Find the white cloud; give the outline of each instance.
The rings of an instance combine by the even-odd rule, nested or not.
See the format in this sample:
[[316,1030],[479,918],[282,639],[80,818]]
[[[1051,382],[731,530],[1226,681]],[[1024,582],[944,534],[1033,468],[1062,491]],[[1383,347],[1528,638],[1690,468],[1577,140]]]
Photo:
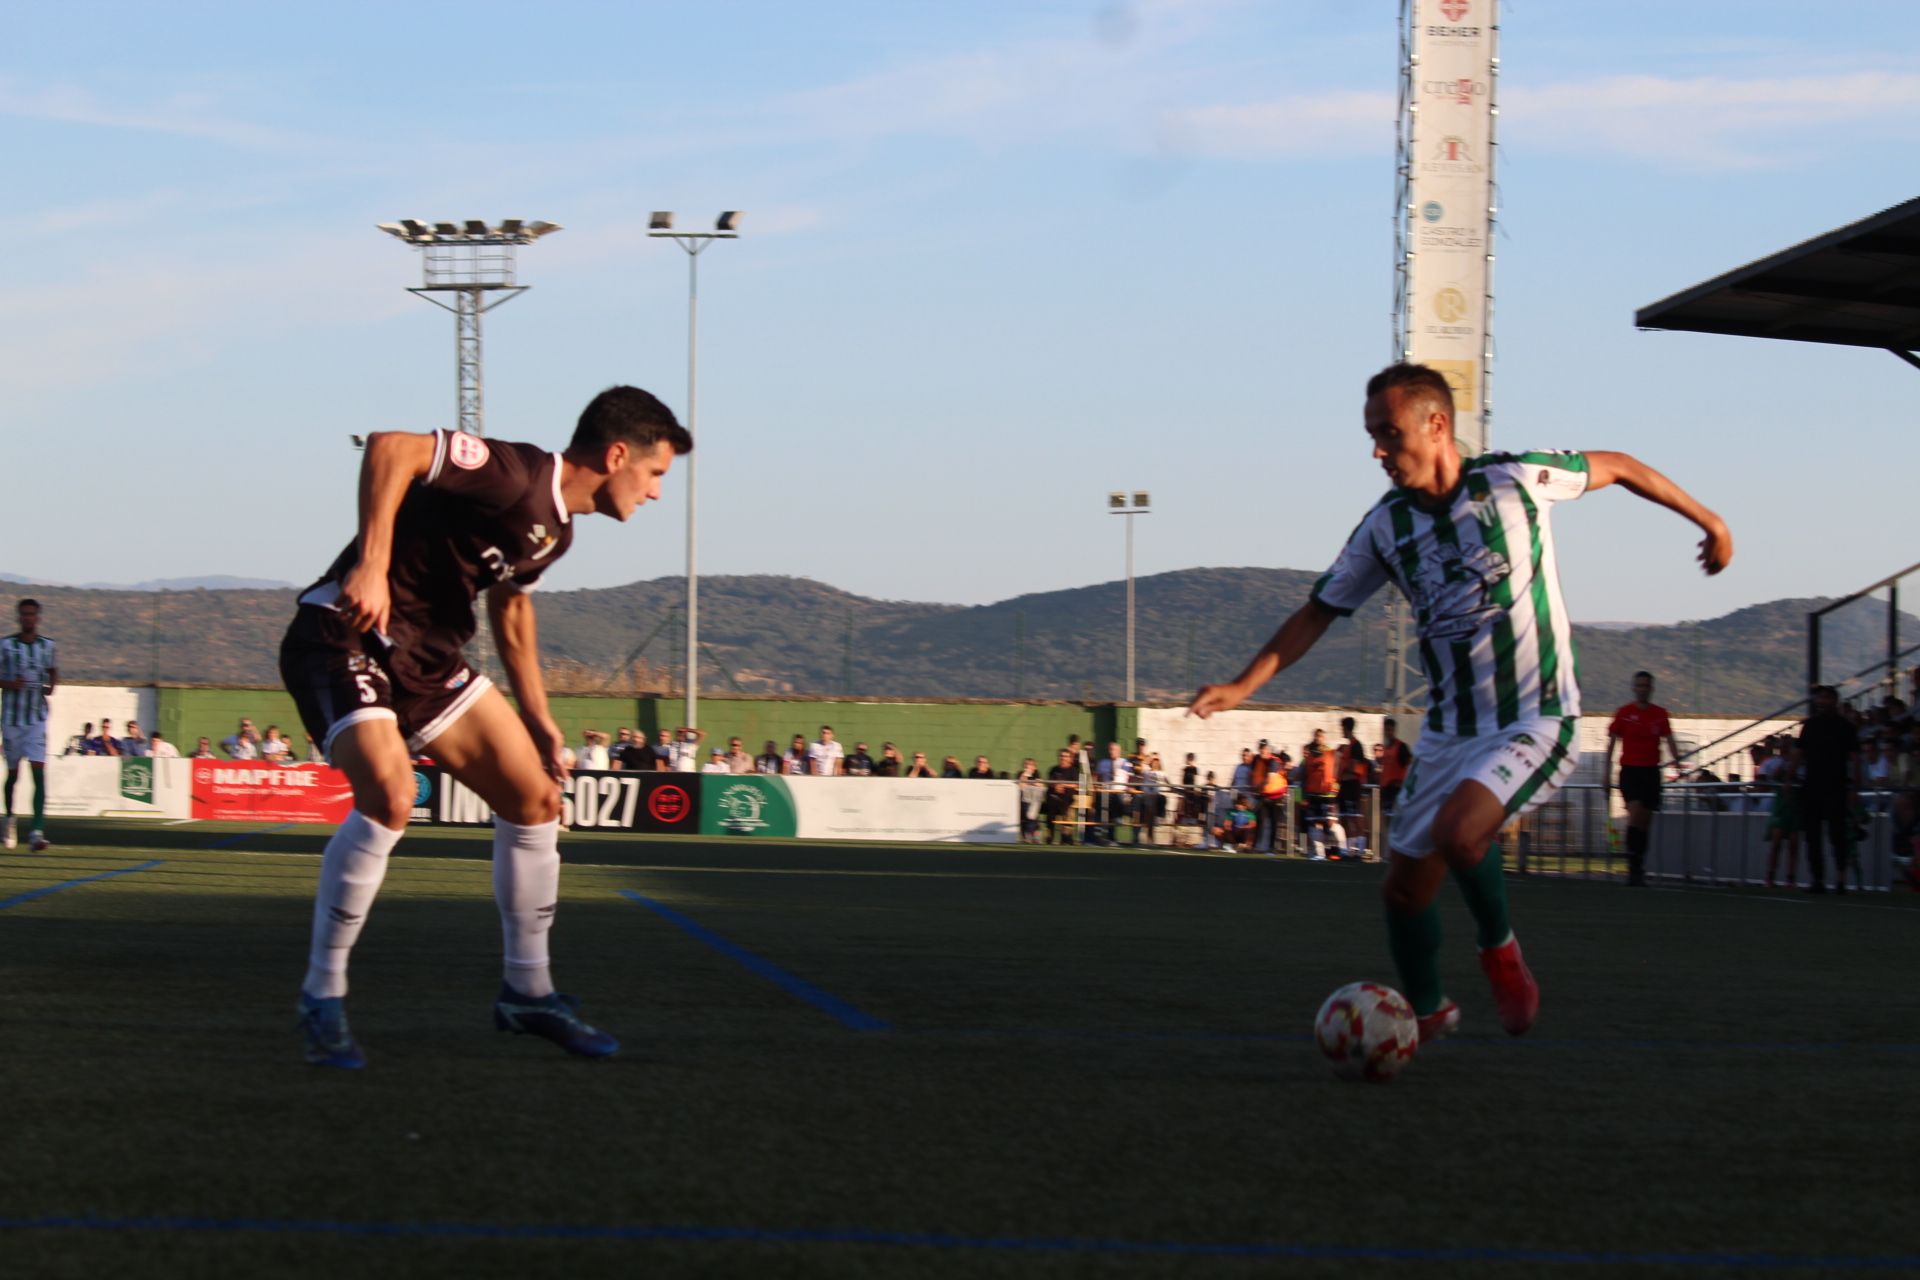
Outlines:
[[1293,96],[1256,103],[1199,107],[1168,113],[1163,120],[1164,146],[1169,150],[1219,156],[1271,158],[1340,152],[1380,153],[1392,145],[1396,104],[1394,94],[1381,92],[1335,91]]
[[0,116],[174,135],[250,147],[270,147],[286,142],[286,135],[226,115],[215,96],[202,92],[176,92],[154,102],[132,105],[109,103],[88,90],[70,85],[29,87],[10,77],[0,77]]

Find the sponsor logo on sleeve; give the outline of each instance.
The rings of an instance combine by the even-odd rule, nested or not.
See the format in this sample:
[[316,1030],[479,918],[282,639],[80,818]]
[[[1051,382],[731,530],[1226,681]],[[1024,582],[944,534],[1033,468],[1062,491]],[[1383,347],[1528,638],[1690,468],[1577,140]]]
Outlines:
[[461,469],[473,470],[485,465],[490,456],[490,449],[485,440],[465,432],[454,432],[449,440],[448,458]]

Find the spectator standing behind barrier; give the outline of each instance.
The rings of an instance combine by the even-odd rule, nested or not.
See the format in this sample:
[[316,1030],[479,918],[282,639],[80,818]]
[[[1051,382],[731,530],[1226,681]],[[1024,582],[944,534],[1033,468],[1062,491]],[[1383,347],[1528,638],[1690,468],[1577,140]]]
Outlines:
[[207,736],[200,736],[195,750],[190,758],[195,759],[217,759],[210,740]]
[[992,779],[994,774],[987,756],[983,755],[978,755],[971,770],[965,775],[971,779]]
[[94,756],[121,756],[125,754],[124,745],[112,732],[112,720],[103,718],[99,725],[99,733],[87,740],[83,747],[83,754]]
[[1094,778],[1098,785],[1099,825],[1095,831],[1089,833],[1090,842],[1113,843],[1115,839],[1115,827],[1127,804],[1126,794],[1132,780],[1132,766],[1122,753],[1118,741],[1109,741],[1105,756],[1094,765]]
[[609,769],[610,759],[606,744],[606,735],[587,728],[582,735],[583,745],[576,752],[577,768],[588,771],[605,771]]
[[1844,893],[1854,805],[1859,779],[1859,734],[1851,722],[1839,713],[1837,690],[1823,684],[1813,689],[1813,713],[1802,726],[1795,751],[1796,764],[1803,770],[1800,809],[1805,828],[1811,893],[1825,893],[1823,836],[1830,836],[1834,845],[1835,891]]
[[820,738],[808,747],[809,772],[816,776],[838,776],[844,774],[844,748],[835,738],[833,728],[823,725],[820,729]]
[[904,764],[897,746],[889,741],[883,744],[882,756],[873,764],[873,775],[879,777],[901,777]]
[[1364,802],[1366,786],[1372,781],[1370,760],[1364,746],[1356,736],[1356,719],[1348,715],[1340,720],[1342,741],[1337,751],[1338,791],[1338,809],[1342,820],[1352,833],[1364,838],[1370,836]]
[[1267,773],[1259,794],[1259,821],[1269,836],[1263,845],[1256,837],[1255,846],[1269,852],[1291,852],[1281,847],[1283,843],[1290,786],[1289,775],[1291,760],[1285,753],[1280,753]]
[[[1339,789],[1338,757],[1326,742],[1326,730],[1316,729],[1303,754],[1303,789],[1305,793],[1310,826],[1309,839],[1313,841],[1315,832],[1324,833],[1332,843]],[[1326,855],[1316,843],[1314,860],[1326,860]],[[1344,845],[1344,833],[1342,829],[1338,843]]]
[[151,736],[149,743],[150,749],[150,754],[153,758],[170,759],[179,757],[179,751],[172,743],[166,740],[162,731],[156,730]]
[[62,754],[70,756],[86,754],[85,745],[94,735],[94,724],[90,722],[85,722],[80,733],[69,738]]
[[765,775],[777,775],[784,772],[784,757],[778,752],[775,741],[770,739],[765,741],[763,750],[754,760],[754,772]]
[[956,756],[948,755],[943,759],[941,774],[942,779],[963,779],[965,774]]
[[1645,885],[1644,865],[1653,817],[1662,807],[1662,788],[1659,757],[1660,739],[1666,739],[1676,770],[1682,757],[1666,709],[1652,702],[1654,678],[1648,671],[1635,672],[1632,683],[1633,701],[1618,708],[1609,726],[1605,777],[1612,778],[1615,743],[1620,745],[1619,792],[1627,808],[1628,885]]
[[240,718],[235,733],[222,740],[220,747],[230,759],[243,760],[259,759],[258,744],[258,735],[250,718]]
[[1275,769],[1281,767],[1269,741],[1261,739],[1250,761],[1244,786],[1237,784],[1235,789],[1246,793],[1256,815],[1256,826],[1253,847],[1265,849],[1271,847],[1275,832],[1268,822],[1264,805],[1257,799],[1264,794],[1267,780]]
[[673,745],[672,762],[673,771],[690,773],[698,770],[700,745],[706,735],[705,731],[694,727],[681,726],[677,731]]
[[853,753],[845,758],[845,773],[849,776],[872,776],[875,763],[869,752],[866,742],[857,742]]
[[623,771],[653,771],[656,756],[646,740],[643,731],[629,732],[625,741],[616,744],[612,762],[615,767]]
[[276,766],[282,766],[294,762],[291,753],[292,745],[284,736],[277,725],[269,725],[259,747],[261,760]]
[[655,741],[649,749],[653,757],[652,769],[656,771],[671,771],[673,766],[674,748],[674,736],[672,731],[665,728],[657,730]]
[[1022,843],[1039,843],[1040,822],[1046,796],[1046,787],[1034,758],[1025,758],[1015,778],[1018,793],[1020,839]]
[[137,720],[129,720],[126,727],[126,732],[122,740],[125,754],[132,757],[146,757],[152,754],[150,741],[141,730]]
[[1047,794],[1044,803],[1043,812],[1049,828],[1047,843],[1075,844],[1072,824],[1073,802],[1078,792],[1082,773],[1076,751],[1070,744],[1059,752],[1057,764],[1048,771]]
[[908,778],[931,778],[936,775],[928,764],[925,753],[917,752],[913,754],[912,761],[904,775]]
[[304,737],[306,745],[306,759],[308,763],[326,763],[325,754],[311,733],[306,733]]
[[726,758],[730,773],[743,775],[757,771],[754,759],[744,751],[742,740],[738,736],[730,738]]
[[1252,787],[1252,774],[1254,755],[1253,749],[1243,748],[1240,753],[1240,759],[1231,776],[1230,787],[1236,793],[1246,791]]
[[700,771],[704,774],[729,774],[733,772],[727,762],[726,754],[720,747],[712,748],[708,762]]
[[[1405,742],[1398,738],[1396,719],[1387,716],[1383,721],[1383,740],[1379,769],[1379,782],[1381,789],[1381,803],[1383,815],[1392,813],[1412,759],[1412,752]],[[1384,839],[1380,843],[1384,854]]]
[[782,757],[781,772],[787,776],[803,776],[809,772],[808,745],[803,734],[794,734],[789,747]]

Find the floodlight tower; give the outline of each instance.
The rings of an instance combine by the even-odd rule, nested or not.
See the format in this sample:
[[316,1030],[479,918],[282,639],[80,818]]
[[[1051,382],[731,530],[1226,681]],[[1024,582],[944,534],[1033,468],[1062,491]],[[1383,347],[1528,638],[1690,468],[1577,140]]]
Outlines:
[[[741,211],[721,212],[712,231],[674,231],[675,214],[671,211],[653,211],[649,223],[648,237],[672,239],[686,253],[689,267],[688,290],[688,390],[685,424],[690,433],[695,429],[697,401],[697,257],[716,240],[738,238]],[[685,659],[685,726],[698,727],[698,604],[696,551],[697,541],[695,454],[688,454],[684,462],[687,478],[687,593]]]
[[[413,218],[378,225],[381,230],[422,251],[423,285],[408,289],[456,316],[456,429],[475,435],[484,435],[481,316],[528,289],[515,281],[516,249],[562,228],[542,220],[507,219],[494,226],[480,220],[426,222]],[[451,306],[437,295],[454,294]],[[489,293],[500,295],[487,301]]]
[[1130,493],[1118,491],[1108,494],[1108,514],[1126,516],[1126,675],[1125,698],[1128,703],[1135,701],[1135,610],[1134,587],[1134,517],[1150,514],[1150,493],[1137,490]]

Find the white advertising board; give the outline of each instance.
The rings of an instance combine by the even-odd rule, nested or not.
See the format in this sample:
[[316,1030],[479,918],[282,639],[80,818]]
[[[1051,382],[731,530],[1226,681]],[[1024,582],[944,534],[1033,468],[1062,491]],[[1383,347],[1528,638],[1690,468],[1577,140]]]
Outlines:
[[[174,758],[161,759],[55,756],[46,763],[48,794],[46,809],[49,816],[184,818],[190,817],[190,761]],[[16,792],[16,809],[25,812],[26,792]],[[16,786],[23,788],[31,784],[22,779]]]
[[784,779],[795,805],[798,837],[805,839],[1002,843],[1018,843],[1018,789],[1011,780],[916,779],[795,777]]

